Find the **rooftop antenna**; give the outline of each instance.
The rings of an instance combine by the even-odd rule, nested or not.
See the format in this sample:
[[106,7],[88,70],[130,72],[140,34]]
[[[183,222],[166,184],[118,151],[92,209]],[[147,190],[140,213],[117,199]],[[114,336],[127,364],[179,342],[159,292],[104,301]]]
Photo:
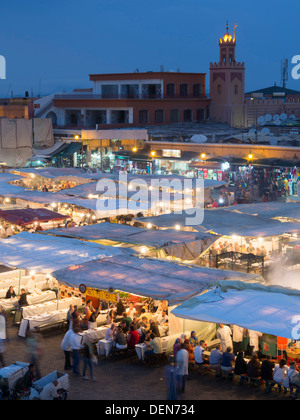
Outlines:
[[284,88],[286,88],[288,79],[288,59],[283,59],[285,60],[281,60],[281,86]]

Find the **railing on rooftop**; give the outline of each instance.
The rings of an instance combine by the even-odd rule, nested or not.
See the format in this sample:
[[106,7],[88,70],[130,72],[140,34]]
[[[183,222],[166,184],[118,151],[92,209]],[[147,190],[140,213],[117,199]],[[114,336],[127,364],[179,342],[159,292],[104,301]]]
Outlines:
[[91,100],[114,99],[157,99],[166,99],[170,100],[175,99],[179,99],[183,100],[188,99],[209,99],[209,95],[198,95],[196,96],[191,94],[191,95],[182,96],[178,95],[168,96],[164,96],[161,94],[142,94],[138,95],[116,94],[94,94],[84,93],[80,94],[76,93],[77,94],[63,94],[55,95],[54,100]]

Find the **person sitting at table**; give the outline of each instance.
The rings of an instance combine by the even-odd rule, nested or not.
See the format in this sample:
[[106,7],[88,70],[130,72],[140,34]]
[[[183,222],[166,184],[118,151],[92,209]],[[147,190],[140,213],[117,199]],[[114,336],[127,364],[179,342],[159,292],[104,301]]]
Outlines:
[[237,375],[247,375],[248,370],[247,369],[247,364],[245,360],[244,359],[244,352],[242,351],[241,350],[238,354],[236,359],[234,373]]
[[129,327],[132,322],[132,318],[129,317],[125,311],[123,314],[123,318],[121,322],[125,322],[126,323],[127,331],[129,331]]
[[166,310],[163,310],[161,314],[162,315],[159,315],[157,319],[158,325],[165,326],[167,326],[169,322],[169,318],[167,314]]
[[195,348],[196,347],[197,347],[199,342],[195,331],[192,331],[191,334],[191,336],[189,340],[191,345]]
[[195,361],[194,350],[193,346],[191,344],[189,339],[186,339],[184,343],[186,351],[187,350],[189,354],[189,362],[193,362]]
[[142,308],[141,312],[141,316],[144,317],[146,317],[148,321],[152,318],[153,315],[149,312],[148,311],[147,313],[145,308]]
[[219,343],[216,347],[216,349],[212,350],[210,356],[209,360],[210,368],[216,370],[220,370],[223,359],[223,355],[221,351],[221,346]]
[[151,320],[150,318],[149,324],[150,322],[150,327],[149,327],[151,332],[157,337],[160,337],[161,336],[159,330],[157,322],[152,318]]
[[140,326],[140,325],[139,321],[137,317],[134,317],[131,324],[130,323],[129,329],[132,325],[136,331],[137,330],[138,330]]
[[134,307],[134,303],[132,302],[130,302],[129,307],[125,310],[127,317],[131,318],[133,321],[133,319],[136,315],[137,312],[135,308]]
[[247,366],[247,373],[250,378],[254,378],[256,379],[261,377],[261,364],[258,358],[258,354],[254,354],[249,362]]
[[145,355],[154,354],[161,354],[163,350],[162,349],[162,341],[160,337],[156,336],[152,333],[150,335],[150,340],[149,345],[146,341],[145,343],[149,349],[145,353]]
[[128,348],[133,349],[135,348],[135,344],[136,346],[139,342],[140,337],[138,332],[132,324],[130,327],[130,330],[127,337]]
[[235,360],[235,356],[232,352],[232,347],[229,347],[225,350],[227,351],[223,353],[223,357],[221,366],[221,370],[226,373],[230,373],[233,372],[234,368],[233,367],[233,363]]
[[121,327],[119,326],[117,330],[116,339],[115,337],[116,343],[116,348],[119,350],[123,350],[127,349],[128,345],[127,343],[126,336],[123,331]]
[[25,289],[21,289],[21,292],[20,297],[18,303],[20,307],[28,306],[29,305],[27,299],[27,294]]
[[273,378],[274,382],[278,385],[279,389],[280,390],[288,370],[287,363],[285,359],[281,359],[279,363],[275,366],[273,374]]
[[205,355],[204,357],[205,346],[206,348],[205,341],[203,340],[201,340],[199,344],[194,350],[194,355],[195,361],[197,365],[202,365],[209,364],[209,360]]
[[28,369],[23,378],[23,381],[25,389],[31,389],[36,378],[36,372],[35,365],[33,364],[29,364]]
[[16,298],[16,294],[14,290],[13,286],[10,286],[6,294],[5,300],[6,299]]
[[265,381],[273,381],[273,372],[275,365],[271,360],[271,356],[269,355],[262,355],[262,361],[263,359],[261,366],[261,379]]
[[105,336],[105,340],[110,341],[114,340],[116,335],[116,327],[114,323],[113,323],[109,329],[107,331]]

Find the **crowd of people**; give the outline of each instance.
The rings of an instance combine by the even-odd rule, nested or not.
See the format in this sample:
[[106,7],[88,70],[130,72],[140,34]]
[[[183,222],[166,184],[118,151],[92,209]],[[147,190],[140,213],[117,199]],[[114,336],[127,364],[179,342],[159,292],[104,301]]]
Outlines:
[[[145,301],[139,310],[135,308],[134,302],[129,302],[127,309],[120,298],[118,305],[108,308],[107,315],[107,323],[108,328],[105,336],[105,340],[113,342],[112,351],[117,352],[121,351],[134,350],[136,345],[144,343],[147,347],[146,356],[152,354],[159,354],[163,353],[161,335],[167,335],[169,327],[168,306],[167,301],[156,302],[151,300]],[[92,302],[88,299],[81,315],[79,313],[78,307],[71,305],[68,314],[67,320],[69,324],[69,329],[61,343],[61,347],[65,354],[65,370],[72,370],[76,376],[80,376],[80,361],[83,360],[83,378],[87,381],[86,371],[89,367],[91,380],[95,380],[93,373],[93,360],[95,361],[95,354],[94,347],[89,343],[83,343],[81,332],[86,329],[93,329],[97,328],[97,318],[101,310],[106,308],[101,305],[97,309],[93,308]]]
[[220,323],[217,335],[220,342],[211,352],[206,351],[207,347],[205,340],[198,340],[195,330],[188,339],[184,334],[175,341],[173,348],[173,355],[175,362],[179,388],[181,392],[185,392],[185,382],[189,372],[189,365],[206,366],[217,373],[217,376],[221,376],[222,372],[232,378],[234,374],[240,377],[241,383],[249,378],[252,381],[262,381],[266,383],[266,393],[272,392],[272,388],[276,386],[285,392],[292,387],[296,388],[292,397],[297,399],[300,393],[300,375],[296,361],[292,361],[288,364],[284,354],[281,357],[273,359],[270,355],[263,355],[259,350],[259,339],[263,334],[259,332],[248,330],[250,348],[249,349],[248,358],[245,357],[245,352],[241,349],[246,330],[237,326],[230,327]]

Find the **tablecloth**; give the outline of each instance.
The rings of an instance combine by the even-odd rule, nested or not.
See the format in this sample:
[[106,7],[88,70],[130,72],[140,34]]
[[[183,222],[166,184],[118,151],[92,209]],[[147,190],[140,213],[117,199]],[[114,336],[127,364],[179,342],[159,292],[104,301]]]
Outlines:
[[113,347],[115,341],[111,340],[102,339],[101,341],[100,339],[97,345],[97,351],[99,356],[103,356],[104,354],[107,358],[108,357]]
[[[45,291],[43,292],[35,293],[27,296],[27,300],[29,304],[30,305],[35,305],[41,302],[46,302],[50,300],[55,298],[56,296],[55,292],[51,291]],[[8,299],[0,299],[0,306],[2,306],[5,311],[11,310],[16,308],[18,304],[19,298],[17,297],[18,298]],[[29,306],[25,308],[29,308],[31,307]]]
[[[47,289],[47,285],[46,280],[41,280],[43,281],[37,281],[36,284],[37,288],[41,290],[43,290]],[[19,293],[19,289],[25,289],[27,293],[28,292],[27,285],[22,283],[19,288],[19,284],[17,285],[13,285],[14,290],[17,296]],[[5,298],[8,290],[9,286],[6,288],[1,288],[0,291],[0,299],[1,299]]]
[[76,306],[81,306],[83,299],[74,297],[57,300],[57,299],[53,300],[53,297],[57,297],[56,296],[55,292],[48,291],[43,293],[52,293],[52,300],[45,302],[23,307],[23,318],[33,317],[34,316],[43,314],[47,312],[51,312],[64,309],[69,309],[70,305]]
[[103,326],[105,327],[96,328],[98,329],[87,330],[81,333],[81,334],[83,337],[83,343],[95,343],[104,338],[105,338],[107,330],[110,327],[108,326]]
[[68,309],[61,309],[63,310],[48,312],[34,316],[25,318],[29,323],[29,327],[30,331],[35,331],[35,327],[46,324],[50,324],[55,322],[62,321],[66,320],[67,318]]
[[[19,276],[20,275],[16,274],[12,276],[13,277],[2,279],[0,277],[0,289],[7,289],[11,286],[16,287],[18,287],[19,283]],[[44,282],[46,285],[46,275],[41,274],[37,274],[36,276],[35,274],[35,282],[37,283]],[[27,285],[27,284],[31,278],[31,276],[21,276],[21,284],[23,285]]]
[[[143,344],[137,344],[135,347],[136,352],[140,360],[144,360],[145,352],[150,350],[150,349],[146,344],[142,343]],[[160,340],[162,340],[162,347],[163,351],[166,351],[167,349],[169,337],[164,337]]]

